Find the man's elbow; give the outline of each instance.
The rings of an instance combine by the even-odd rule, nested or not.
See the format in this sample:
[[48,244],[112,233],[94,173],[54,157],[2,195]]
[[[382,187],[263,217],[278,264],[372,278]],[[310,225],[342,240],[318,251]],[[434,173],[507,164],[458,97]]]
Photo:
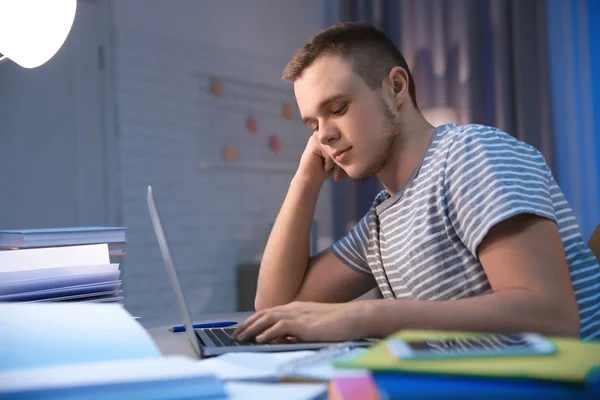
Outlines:
[[567,307],[564,304],[554,307],[554,312],[549,314],[549,321],[552,327],[549,333],[553,335],[573,337],[580,337],[580,321],[579,310],[576,303],[573,304]]
[[264,295],[262,298],[258,293],[255,297],[254,304],[255,309],[257,312],[260,311],[289,303],[290,302],[294,301],[294,299],[290,299],[289,301],[280,301],[272,300],[270,301],[264,298]]
[[262,300],[258,295],[255,297],[254,306],[256,312],[261,311],[266,309],[269,308],[269,307],[264,300]]
[[264,296],[261,297],[258,293],[255,297],[254,306],[256,311],[262,311],[266,309],[274,307],[282,304],[283,303],[278,303],[274,301],[270,301],[264,298]]
[[578,309],[575,314],[568,315],[556,320],[557,324],[556,327],[557,331],[556,333],[561,336],[576,337],[580,337],[580,321]]

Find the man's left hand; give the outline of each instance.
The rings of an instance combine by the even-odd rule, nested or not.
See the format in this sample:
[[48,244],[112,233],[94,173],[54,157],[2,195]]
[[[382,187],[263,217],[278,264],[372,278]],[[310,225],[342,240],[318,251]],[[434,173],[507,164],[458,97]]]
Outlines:
[[360,322],[359,302],[337,304],[306,302],[295,302],[257,312],[238,326],[232,337],[239,341],[250,341],[254,339],[260,343],[267,343],[277,339],[292,337],[304,342],[311,341],[343,341],[364,338],[364,324]]

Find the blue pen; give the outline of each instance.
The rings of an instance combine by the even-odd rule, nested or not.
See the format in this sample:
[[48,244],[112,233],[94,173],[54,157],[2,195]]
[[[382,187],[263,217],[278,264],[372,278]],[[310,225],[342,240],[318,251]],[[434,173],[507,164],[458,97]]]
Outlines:
[[[194,324],[193,327],[197,329],[204,328],[220,328],[227,327],[238,324],[238,322],[228,321],[221,321],[223,322],[204,323],[198,324]],[[181,332],[185,331],[185,326],[183,325],[179,325],[177,326],[173,326],[175,327],[168,329],[172,332]]]

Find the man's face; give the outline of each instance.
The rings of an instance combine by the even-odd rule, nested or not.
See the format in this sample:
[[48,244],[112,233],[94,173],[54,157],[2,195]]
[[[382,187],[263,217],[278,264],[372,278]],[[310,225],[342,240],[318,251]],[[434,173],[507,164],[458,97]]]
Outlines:
[[384,101],[381,90],[371,90],[360,76],[353,71],[351,65],[340,57],[323,55],[315,60],[294,83],[295,94],[304,123],[315,133],[324,151],[353,179],[364,179],[377,173],[384,166],[396,132],[390,107]]

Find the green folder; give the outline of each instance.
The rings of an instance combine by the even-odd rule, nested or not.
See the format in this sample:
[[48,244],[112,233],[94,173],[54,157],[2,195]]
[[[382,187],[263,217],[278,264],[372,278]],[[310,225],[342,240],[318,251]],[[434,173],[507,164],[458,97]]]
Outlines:
[[474,333],[456,332],[406,330],[395,334],[371,347],[369,351],[350,361],[339,361],[334,364],[340,367],[349,367],[364,368],[376,371],[389,371],[487,377],[520,378],[525,378],[576,383],[584,383],[592,370],[600,365],[600,342],[583,342],[577,339],[560,337],[549,337],[557,347],[557,352],[552,355],[497,357],[483,358],[484,357],[438,360],[400,360],[390,354],[386,346],[386,341],[393,338],[399,338],[407,340],[422,340],[460,338],[473,337]]

